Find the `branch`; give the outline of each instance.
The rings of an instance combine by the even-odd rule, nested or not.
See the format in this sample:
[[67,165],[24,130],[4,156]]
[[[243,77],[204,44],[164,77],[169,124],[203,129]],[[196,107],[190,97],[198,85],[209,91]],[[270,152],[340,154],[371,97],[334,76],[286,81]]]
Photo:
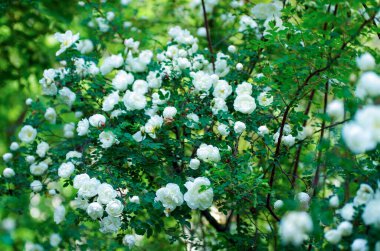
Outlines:
[[202,6],[204,21],[204,23],[206,31],[207,38],[208,44],[208,48],[211,54],[211,61],[214,73],[215,71],[215,66],[213,49],[211,39],[209,27],[207,15],[205,5],[204,0],[202,0]]
[[225,232],[229,230],[230,223],[233,215],[233,211],[232,210],[229,216],[228,216],[226,224],[224,225],[219,224],[215,219],[210,213],[209,211],[205,210],[203,211],[201,211],[202,216],[204,216],[213,227],[219,232]]

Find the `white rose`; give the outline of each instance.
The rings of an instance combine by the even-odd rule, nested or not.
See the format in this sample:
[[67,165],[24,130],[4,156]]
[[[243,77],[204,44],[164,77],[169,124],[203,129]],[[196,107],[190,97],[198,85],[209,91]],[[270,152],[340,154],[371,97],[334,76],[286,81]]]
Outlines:
[[8,167],[4,169],[3,172],[3,176],[6,178],[10,178],[14,176],[15,176],[15,172],[12,168],[8,168]]
[[112,133],[114,132],[108,131],[102,131],[99,136],[99,140],[102,144],[101,147],[107,149],[105,148],[110,148],[113,144],[117,143],[117,141],[116,136]]
[[289,147],[293,146],[295,143],[295,137],[291,135],[286,135],[288,136],[283,136],[282,140],[284,144],[285,145]]
[[124,104],[128,111],[129,110],[140,110],[145,108],[147,104],[147,101],[145,96],[139,93],[128,91],[130,90],[127,90],[123,98],[123,100]]
[[349,236],[351,235],[353,230],[353,226],[352,223],[351,223],[347,221],[344,221],[340,223],[337,228],[340,232],[342,236]]
[[16,142],[12,142],[10,146],[10,150],[13,151],[17,151],[19,148],[19,144]]
[[198,177],[193,181],[189,181],[185,183],[185,187],[189,190],[184,194],[184,199],[189,207],[192,209],[196,209],[205,210],[210,207],[211,207],[213,200],[213,189],[209,186],[211,185],[210,180],[204,177]]
[[235,121],[234,128],[235,133],[239,134],[243,133],[246,129],[246,127],[245,123],[241,122],[242,121],[237,121],[236,123]]
[[115,89],[120,91],[124,91],[127,89],[128,85],[130,85],[134,82],[134,78],[133,74],[125,72],[124,70],[120,70],[116,75],[112,81],[112,85],[114,88]]
[[120,98],[119,95],[118,91],[114,92],[105,97],[102,104],[102,110],[107,112],[113,110],[115,105],[118,104]]
[[61,243],[62,239],[60,235],[56,233],[52,234],[51,234],[49,238],[50,245],[53,247],[56,247]]
[[359,69],[363,71],[373,70],[376,66],[376,63],[374,57],[369,53],[367,52],[361,55],[361,56],[356,58],[356,62]]
[[284,206],[284,202],[282,200],[279,200],[275,201],[274,205],[274,209],[278,209],[277,210],[282,208]]
[[353,218],[355,211],[353,203],[347,203],[344,207],[339,210],[338,211],[338,212],[344,220],[351,221],[353,220]]
[[174,107],[166,107],[163,112],[163,117],[166,119],[171,119],[176,115],[177,111],[178,110]]
[[214,87],[213,95],[215,98],[219,98],[226,99],[232,92],[232,87],[226,82],[228,81],[222,80],[218,80]]
[[56,119],[57,115],[55,109],[50,107],[48,107],[44,115],[45,119],[51,123],[51,124],[55,124],[56,123]]
[[264,92],[260,93],[260,94],[257,99],[258,99],[258,101],[261,106],[267,106],[271,105],[273,101],[273,97],[267,94],[267,92]]
[[300,246],[304,241],[307,237],[307,234],[313,230],[313,223],[311,218],[309,214],[305,212],[299,212],[293,211],[286,214],[281,220],[279,230],[280,235],[281,239],[284,244],[292,244],[295,246]]
[[329,205],[330,207],[335,208],[339,207],[339,197],[337,195],[333,195],[329,200]]
[[11,153],[6,153],[2,155],[4,162],[8,162],[13,158],[13,154]]
[[337,230],[333,229],[329,230],[324,234],[324,238],[330,243],[336,245],[334,244],[338,244],[341,240],[342,236],[341,237],[341,232]]
[[91,178],[91,179],[85,181],[80,187],[78,191],[78,195],[82,197],[90,198],[96,196],[97,194],[99,184],[100,186],[100,181],[95,178]]
[[119,55],[112,55],[104,59],[103,63],[100,67],[100,70],[103,76],[111,72],[113,69],[118,68],[122,66],[124,62],[124,60],[121,54],[117,54]]
[[28,144],[29,143],[33,142],[37,135],[37,130],[32,127],[33,126],[27,125],[23,127],[19,133],[18,136],[21,141]]
[[94,47],[94,46],[91,40],[87,39],[83,40],[80,40],[77,45],[76,49],[82,53],[82,54],[86,54],[92,52]]
[[380,216],[379,212],[380,208],[380,198],[378,198],[368,202],[365,207],[363,212],[362,217],[363,220],[366,225],[372,225],[377,228],[380,228]]
[[348,147],[353,153],[358,154],[363,153],[366,151],[371,150],[375,148],[377,143],[374,139],[370,131],[366,130],[362,127],[354,122],[350,122],[350,123],[344,125],[342,135],[345,142]]
[[78,122],[78,124],[77,129],[76,129],[79,136],[83,136],[87,134],[89,129],[89,121],[85,118]]
[[230,132],[228,126],[224,124],[219,124],[217,128],[220,135],[223,136],[228,136]]
[[123,245],[130,247],[128,248],[130,249],[135,246],[136,240],[136,239],[134,235],[125,235],[122,240]]
[[43,186],[43,184],[38,180],[34,180],[30,185],[30,186],[32,190],[32,191],[36,192],[40,192],[42,190]]
[[40,176],[45,173],[45,172],[48,168],[48,166],[45,162],[41,162],[37,164],[35,163],[31,164],[30,169],[31,174],[35,176]]
[[109,202],[106,207],[106,212],[111,216],[115,217],[120,216],[123,211],[124,207],[121,202],[121,201],[114,199]]
[[117,193],[110,184],[104,183],[102,183],[98,188],[98,202],[102,203],[103,204],[108,204],[109,202],[117,197]]
[[359,125],[365,130],[370,132],[373,138],[378,142],[380,142],[380,106],[370,105],[368,105],[357,111],[355,115],[355,120],[357,123]]
[[255,99],[249,95],[245,94],[241,95],[239,95],[235,98],[234,105],[234,109],[239,112],[246,114],[251,114],[256,108]]
[[371,200],[374,196],[374,192],[372,188],[368,185],[366,184],[361,184],[359,189],[357,192],[353,202],[355,206],[359,206],[365,204]]
[[369,250],[367,244],[368,243],[367,240],[363,239],[355,239],[353,243],[351,245],[351,251],[367,251]]
[[328,104],[327,107],[326,111],[328,115],[332,118],[336,120],[340,120],[343,119],[344,115],[344,104],[342,101],[338,100],[334,100]]
[[267,3],[259,3],[254,6],[251,11],[254,16],[258,19],[264,20],[269,18],[281,16],[281,10],[283,6],[281,2],[279,1],[273,1],[275,2]]
[[234,53],[238,50],[237,49],[234,45],[230,45],[229,47],[228,45],[228,52],[233,53]]
[[100,114],[96,114],[89,117],[89,122],[91,126],[96,127],[101,127],[105,125],[106,121],[106,120],[105,116],[104,116]]
[[74,136],[75,125],[72,121],[71,123],[68,123],[64,125],[64,137],[69,138],[75,137]]
[[139,196],[133,196],[129,198],[129,201],[132,203],[140,204],[140,200]]
[[156,191],[156,194],[155,201],[160,201],[165,209],[165,212],[167,215],[172,211],[178,206],[181,206],[183,203],[183,194],[182,194],[178,185],[173,183],[168,183],[166,186],[161,188]]
[[148,91],[148,83],[144,80],[135,80],[134,84],[133,82],[133,86],[132,88],[133,92],[135,92],[143,95],[147,93]]
[[379,96],[380,94],[380,76],[373,72],[364,72],[359,79],[356,91],[355,90],[355,95],[360,98],[363,98],[367,96],[372,97]]
[[108,217],[104,217],[100,222],[100,232],[105,233],[116,233],[120,228],[122,223],[119,217],[118,217],[106,216]]
[[199,148],[197,150],[197,152],[196,152],[199,159],[206,162],[219,162],[221,158],[220,155],[219,150],[218,148],[211,145],[203,144],[201,144]]
[[63,53],[66,49],[70,48],[75,42],[79,40],[79,33],[75,34],[73,34],[71,30],[69,30],[64,33],[56,33],[55,32],[54,37],[58,42],[62,43],[60,45],[60,49],[56,52],[56,56],[58,56]]
[[226,112],[228,111],[228,107],[226,101],[224,99],[220,98],[214,98],[212,101],[212,105],[211,109],[214,115],[218,114],[219,111],[223,111]]
[[43,141],[37,145],[37,149],[36,152],[38,156],[42,158],[45,157],[46,154],[50,147],[49,148],[49,144]]
[[67,104],[70,108],[75,101],[76,99],[76,94],[69,89],[70,88],[64,87],[59,91],[59,93],[60,99],[66,104]]
[[249,82],[244,82],[240,84],[239,84],[236,89],[235,91],[237,95],[244,95],[242,94],[251,95],[252,93],[252,84],[248,83]]
[[194,170],[197,170],[198,169],[200,165],[200,161],[198,159],[194,158],[190,160],[189,167]]
[[35,162],[35,157],[31,155],[27,155],[29,156],[25,156],[27,157],[25,158],[28,163],[31,164]]
[[65,218],[66,211],[64,206],[62,205],[58,206],[54,209],[54,221],[56,224],[60,224]]
[[90,179],[89,175],[85,173],[77,175],[76,175],[73,180],[73,187],[77,189],[80,189],[81,188],[83,184],[87,183]]
[[159,76],[159,72],[157,71],[150,71],[147,76],[146,79],[146,80],[148,83],[149,88],[152,88],[157,89],[161,87],[162,81],[161,77]]
[[74,171],[75,167],[74,167],[73,163],[69,162],[65,163],[62,163],[59,168],[58,171],[58,176],[62,178],[69,178]]
[[99,219],[97,218],[102,218],[104,211],[104,210],[101,204],[97,202],[93,202],[89,204],[86,210],[87,214],[94,220]]

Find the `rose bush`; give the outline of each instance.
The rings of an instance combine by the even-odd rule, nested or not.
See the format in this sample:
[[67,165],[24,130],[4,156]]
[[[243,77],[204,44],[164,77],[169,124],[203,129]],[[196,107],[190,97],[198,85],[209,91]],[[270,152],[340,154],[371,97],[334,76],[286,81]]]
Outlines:
[[[124,246],[130,249],[152,240],[168,239],[173,246],[185,246],[189,249],[231,250],[238,249],[327,249],[380,250],[380,207],[379,168],[380,114],[379,98],[380,85],[378,49],[365,43],[379,32],[379,4],[375,1],[316,1],[254,3],[242,1],[203,1],[191,1],[190,10],[196,10],[194,19],[205,25],[196,31],[172,24],[162,29],[162,33],[168,31],[167,41],[154,49],[142,48],[131,32],[120,28],[121,17],[117,12],[107,11],[108,3],[79,2],[94,11],[88,23],[98,37],[85,38],[71,30],[53,35],[61,45],[56,54],[59,66],[44,71],[40,81],[43,97],[28,100],[29,113],[8,153],[3,154],[4,166],[1,188],[1,202],[12,205],[18,197],[20,203],[28,204],[29,209],[8,210],[2,222],[6,237],[17,240],[12,233],[22,221],[17,215],[30,215],[35,221],[47,223],[29,242],[17,241],[11,244],[28,250],[61,249],[115,249]],[[189,16],[185,2],[174,10]],[[213,33],[223,37],[215,42]]]

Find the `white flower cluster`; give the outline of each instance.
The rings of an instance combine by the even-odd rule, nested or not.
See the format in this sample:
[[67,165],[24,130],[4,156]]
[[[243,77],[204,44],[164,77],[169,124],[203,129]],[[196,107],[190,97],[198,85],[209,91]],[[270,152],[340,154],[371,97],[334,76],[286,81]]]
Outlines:
[[170,183],[156,191],[156,197],[154,201],[161,202],[165,209],[164,213],[168,216],[175,208],[181,206],[185,200],[187,204],[191,209],[197,209],[204,210],[212,206],[213,198],[213,189],[209,186],[212,186],[208,178],[203,177],[199,177],[191,181],[186,182],[185,185],[187,191],[183,196],[178,185],[173,183]]
[[[118,194],[109,183],[101,183],[97,178],[90,178],[88,174],[84,173],[75,176],[73,180],[73,185],[78,191],[77,198],[73,201],[73,205],[76,207],[86,211],[89,217],[95,220],[100,219],[100,231],[103,233],[115,233],[120,229],[122,222],[124,206],[121,200],[117,200]],[[103,216],[105,211],[108,216]]]
[[[330,243],[334,245],[338,245],[344,238],[349,238],[353,234],[354,226],[353,222],[355,214],[359,216],[365,225],[372,226],[376,229],[380,229],[380,182],[378,188],[375,192],[369,185],[365,184],[361,184],[353,200],[353,202],[349,202],[340,209],[336,211],[344,220],[337,225],[336,229],[332,228],[328,229],[325,233],[325,239]],[[355,239],[351,245],[351,250],[369,250],[368,243],[367,239]],[[376,249],[380,244],[380,240],[376,244]],[[359,207],[363,207],[363,210],[360,210]],[[337,203],[334,203],[335,208]],[[330,200],[330,206],[331,204],[331,198]]]
[[380,140],[380,106],[371,104],[371,98],[380,96],[380,78],[376,73],[366,71],[372,69],[376,66],[375,61],[369,53],[366,53],[357,59],[357,64],[360,69],[367,72],[362,73],[357,85],[356,94],[359,98],[365,99],[366,97],[367,104],[356,112],[354,120],[344,125],[342,133],[343,138],[347,146],[353,153],[358,154],[375,149]]

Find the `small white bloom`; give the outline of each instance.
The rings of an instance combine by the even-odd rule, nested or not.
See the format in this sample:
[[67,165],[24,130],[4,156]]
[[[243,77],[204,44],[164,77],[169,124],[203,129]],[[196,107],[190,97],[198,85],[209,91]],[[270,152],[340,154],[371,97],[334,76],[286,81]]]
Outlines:
[[342,236],[348,236],[352,234],[353,228],[353,224],[348,221],[344,221],[340,223],[337,228],[340,232]]
[[378,198],[368,202],[365,207],[363,212],[362,217],[363,220],[366,225],[372,225],[378,228],[380,228],[380,213],[379,215],[380,209],[380,198]]
[[13,154],[11,153],[6,153],[2,155],[4,162],[8,162],[13,158]]
[[242,63],[238,63],[236,66],[236,70],[240,71],[243,70],[243,66],[244,67]]
[[374,192],[372,188],[369,185],[365,184],[361,184],[359,189],[357,192],[353,202],[355,206],[359,206],[365,204],[371,200],[374,196]]
[[17,151],[19,148],[19,144],[16,142],[12,142],[10,146],[10,150],[13,151]]
[[309,194],[308,194],[304,192],[301,192],[296,195],[296,198],[300,205],[302,209],[308,209],[310,201],[310,197]]
[[143,95],[147,93],[148,91],[148,84],[145,80],[137,79],[139,80],[135,80],[132,87],[133,92],[135,92]]
[[371,97],[375,97],[380,95],[380,76],[373,72],[365,72],[360,76],[355,94],[358,98],[363,98],[367,96]]
[[219,124],[217,128],[220,135],[225,137],[229,135],[230,131],[228,126],[224,124]]
[[129,201],[132,203],[140,204],[140,200],[139,196],[133,196],[129,198]]
[[37,135],[37,130],[33,128],[33,127],[29,125],[25,125],[21,130],[18,135],[19,139],[23,142],[28,144],[29,143],[33,142]]
[[368,243],[367,240],[363,239],[355,239],[353,243],[351,245],[351,251],[367,251],[369,250],[367,244]]
[[73,187],[77,189],[80,189],[82,186],[84,184],[90,180],[90,178],[88,174],[84,173],[85,174],[80,174],[75,176],[73,180]]
[[67,104],[70,108],[75,101],[76,99],[76,94],[69,89],[70,88],[64,87],[60,90],[59,91],[60,99],[66,104]]
[[279,200],[275,201],[274,205],[274,209],[279,210],[277,209],[281,209],[284,205],[284,202],[282,200]]
[[340,231],[333,229],[329,230],[324,234],[325,239],[330,243],[336,245],[334,244],[338,244],[341,240],[342,236]]
[[97,202],[93,202],[89,204],[86,210],[87,214],[94,220],[99,219],[97,218],[102,218],[104,211],[104,210],[101,204]]
[[98,188],[98,202],[102,203],[103,204],[108,204],[109,202],[117,197],[117,193],[110,184],[104,183],[102,183]]
[[102,105],[102,110],[108,112],[112,110],[113,110],[115,105],[118,104],[120,98],[119,95],[118,91],[115,91],[104,98]]
[[328,115],[332,118],[336,120],[342,120],[344,116],[344,104],[342,101],[338,100],[334,100],[327,105],[327,109],[326,111]]
[[25,102],[26,105],[29,106],[33,103],[33,100],[31,98],[27,98]]
[[161,188],[156,191],[156,194],[155,201],[160,201],[165,209],[165,214],[167,215],[177,207],[182,205],[183,203],[183,194],[182,194],[178,185],[173,183],[168,183],[166,186]]
[[344,220],[351,221],[353,220],[353,218],[355,211],[353,203],[346,203],[344,207],[339,210],[338,211],[338,212]]
[[125,106],[129,111],[136,110],[141,110],[145,108],[147,104],[147,101],[145,96],[140,93],[134,92],[127,90],[123,98],[123,101]]
[[210,207],[212,206],[213,198],[213,194],[214,196],[213,189],[209,186],[211,185],[210,180],[204,177],[199,177],[192,181],[188,181],[185,183],[185,187],[189,190],[184,194],[184,199],[189,207],[192,209],[196,209],[205,210]]
[[62,178],[69,178],[74,171],[75,167],[74,167],[73,163],[69,162],[65,163],[62,163],[59,168],[58,171],[58,176]]
[[[83,183],[84,184],[81,184],[79,189],[78,191],[78,195],[82,197],[89,198],[96,196],[98,191],[98,186],[100,185],[100,181],[95,178],[92,178],[88,180],[85,179]],[[78,179],[77,182],[79,181]],[[75,178],[74,181],[75,182]],[[75,187],[75,183],[74,184]]]
[[262,127],[261,125],[258,129],[258,134],[263,137],[265,136],[263,135],[269,134],[269,130],[264,124]]
[[236,53],[237,49],[234,45],[230,45],[229,47],[228,45],[228,52],[232,53]]
[[166,119],[173,119],[173,118],[176,114],[177,113],[177,109],[174,107],[168,106],[170,107],[166,107],[163,112],[163,117]]
[[134,235],[125,235],[122,240],[123,245],[130,247],[128,248],[130,249],[135,246],[136,240],[136,239]]
[[37,149],[36,152],[38,156],[42,158],[45,157],[46,154],[50,147],[49,148],[49,144],[43,141],[37,145]]
[[82,53],[82,54],[86,54],[92,52],[94,48],[94,46],[91,40],[87,39],[83,40],[80,40],[77,45],[76,49]]
[[56,233],[54,233],[50,235],[49,240],[50,244],[52,247],[56,247],[61,243],[62,239],[60,235]]
[[214,88],[213,95],[215,98],[219,98],[226,99],[232,92],[232,87],[224,80],[218,80],[215,84]]
[[283,144],[289,147],[293,146],[295,143],[295,137],[289,134],[290,135],[283,136],[282,139]]
[[206,162],[219,162],[221,158],[220,153],[218,147],[212,146],[213,145],[208,145],[203,143],[200,146],[197,150],[197,152],[196,152],[199,159]]
[[32,190],[32,191],[36,192],[40,192],[42,190],[43,186],[43,184],[38,180],[34,180],[30,185],[30,186]]
[[254,6],[251,11],[254,16],[258,19],[260,19],[264,20],[270,18],[277,17],[281,16],[281,10],[283,7],[282,3],[279,1],[274,1],[270,3],[259,3]]
[[44,162],[39,162],[38,164],[36,163],[31,164],[30,169],[31,174],[35,176],[40,176],[45,173],[45,172],[48,168],[48,165]]
[[83,119],[82,120],[78,122],[78,125],[76,130],[79,136],[83,136],[87,134],[89,129],[89,123],[88,119],[85,118]]
[[246,127],[245,123],[241,122],[242,121],[237,121],[236,123],[235,121],[234,128],[235,133],[239,134],[243,133],[246,129]]
[[96,127],[103,127],[105,125],[106,121],[106,120],[105,116],[104,116],[100,114],[97,114],[93,115],[88,119],[91,126]]
[[54,211],[54,221],[56,224],[60,224],[65,218],[66,211],[64,206],[62,205],[58,206],[57,206]]
[[51,123],[51,124],[55,124],[56,123],[56,119],[57,115],[55,109],[50,107],[48,107],[44,115],[45,119]]
[[375,148],[377,143],[374,139],[370,131],[366,130],[362,127],[354,122],[350,122],[350,123],[344,125],[342,134],[345,142],[348,147],[353,153],[358,154],[371,150]]
[[79,33],[75,34],[71,33],[73,32],[69,30],[64,33],[55,33],[54,36],[57,41],[61,43],[60,45],[60,49],[56,52],[56,56],[58,56],[68,49],[69,48],[78,40],[79,40]]
[[120,200],[118,200],[114,199],[109,202],[106,207],[106,212],[111,216],[116,217],[120,216],[123,211],[124,207]]
[[112,85],[114,88],[115,89],[121,91],[125,91],[129,85],[131,85],[134,81],[134,76],[130,73],[125,72],[124,70],[120,70],[116,75],[112,81]]
[[239,95],[235,98],[234,105],[234,109],[239,112],[246,114],[251,114],[256,108],[256,106],[255,99],[249,95],[245,94],[241,94],[243,95]]
[[71,122],[72,123],[68,123],[64,125],[64,137],[66,138],[70,138],[74,137],[75,123]]
[[361,55],[361,56],[356,58],[356,62],[359,69],[363,71],[373,70],[376,66],[376,63],[374,57],[369,53],[367,52]]
[[335,208],[339,207],[339,197],[337,195],[333,195],[329,200],[329,205],[330,207]]
[[31,164],[35,162],[35,157],[31,155],[27,155],[29,156],[25,156],[27,157],[25,158],[28,163]]
[[118,217],[106,216],[108,217],[104,217],[100,222],[100,232],[105,233],[116,233],[120,228],[122,223],[121,222],[120,218]]
[[287,214],[281,219],[279,232],[283,243],[286,244],[292,243],[295,246],[300,246],[304,241],[307,237],[307,233],[310,233],[313,229],[313,223],[311,217],[305,212],[298,212],[292,211]]
[[190,160],[189,167],[194,170],[197,170],[198,169],[200,165],[200,161],[198,159],[194,158]]
[[267,106],[271,105],[273,101],[273,97],[267,94],[267,92],[264,92],[260,93],[260,94],[257,99],[258,99],[258,101],[261,106]]
[[8,168],[8,167],[4,169],[3,172],[3,176],[6,178],[10,178],[15,176],[15,172],[12,168]]
[[121,54],[117,54],[119,55],[112,55],[104,59],[103,63],[100,67],[100,70],[103,76],[109,73],[114,69],[118,68],[122,66],[124,62],[124,60]]

